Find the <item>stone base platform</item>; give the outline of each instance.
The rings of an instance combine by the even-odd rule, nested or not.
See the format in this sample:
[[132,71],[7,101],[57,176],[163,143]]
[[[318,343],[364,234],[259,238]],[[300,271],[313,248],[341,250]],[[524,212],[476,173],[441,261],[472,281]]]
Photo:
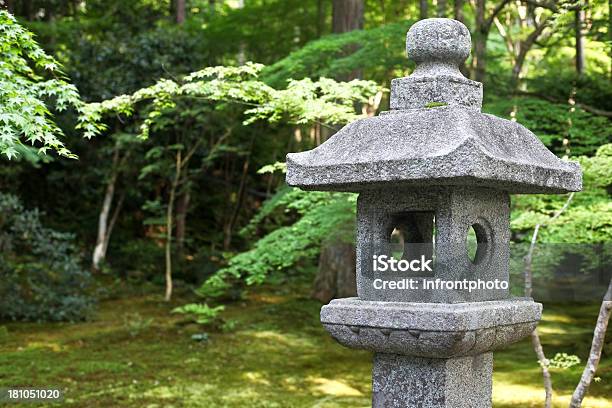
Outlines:
[[321,309],[321,322],[329,333],[340,343],[348,347],[369,350],[380,353],[442,359],[477,355],[504,347],[527,336],[533,331],[541,317],[542,306],[529,298],[513,298],[505,300],[450,304],[365,301],[354,298],[335,299]]

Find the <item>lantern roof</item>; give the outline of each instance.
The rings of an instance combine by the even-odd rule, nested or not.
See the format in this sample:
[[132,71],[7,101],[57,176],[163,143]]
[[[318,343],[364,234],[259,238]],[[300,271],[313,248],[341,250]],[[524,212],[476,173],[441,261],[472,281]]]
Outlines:
[[287,154],[287,181],[289,185],[313,190],[360,191],[373,188],[406,186],[459,185],[481,186],[505,190],[512,193],[559,193],[580,190],[583,184],[579,164],[561,160],[548,150],[534,134],[520,124],[481,112],[482,100],[482,84],[465,78],[458,67],[469,55],[471,44],[470,34],[465,25],[455,20],[437,18],[418,21],[407,33],[407,55],[418,64],[410,77],[394,79],[391,84],[390,111],[350,123],[317,148],[301,153]]

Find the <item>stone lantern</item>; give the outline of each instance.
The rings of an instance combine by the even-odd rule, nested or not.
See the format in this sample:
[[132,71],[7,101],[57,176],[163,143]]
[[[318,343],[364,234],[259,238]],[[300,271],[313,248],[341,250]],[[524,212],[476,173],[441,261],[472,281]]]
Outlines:
[[[357,298],[335,299],[321,309],[321,323],[337,341],[348,347],[373,351],[373,407],[491,407],[493,351],[528,336],[534,329],[541,316],[541,305],[528,298],[512,298],[508,291],[510,198],[511,193],[561,193],[581,190],[581,173],[579,165],[561,160],[549,151],[532,132],[517,123],[482,113],[482,84],[465,78],[458,67],[470,54],[471,40],[468,29],[460,22],[448,19],[425,19],[413,25],[407,35],[407,54],[418,65],[410,77],[394,79],[391,84],[390,111],[349,124],[314,150],[287,155],[287,183],[304,189],[357,192]],[[408,266],[412,260],[430,260],[431,270],[390,271],[377,269],[375,261],[379,255],[392,256],[394,237],[399,236],[399,256]],[[470,228],[474,230],[477,244],[474,257],[468,256],[467,236]]]

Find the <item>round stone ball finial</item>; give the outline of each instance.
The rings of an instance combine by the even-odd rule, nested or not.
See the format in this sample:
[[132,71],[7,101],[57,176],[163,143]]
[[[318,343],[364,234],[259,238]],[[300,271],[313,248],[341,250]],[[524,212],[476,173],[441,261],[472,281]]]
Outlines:
[[438,67],[447,74],[461,75],[458,66],[468,58],[471,48],[471,39],[470,32],[464,24],[456,20],[441,18],[432,18],[419,21],[408,30],[406,41],[407,56],[418,64],[415,74],[425,74],[421,70],[425,67],[430,75],[435,74],[436,69],[433,67]]

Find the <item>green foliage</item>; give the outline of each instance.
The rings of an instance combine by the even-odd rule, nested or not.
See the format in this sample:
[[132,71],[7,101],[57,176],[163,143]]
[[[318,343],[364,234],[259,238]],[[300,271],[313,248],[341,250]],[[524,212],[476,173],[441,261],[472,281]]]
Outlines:
[[563,218],[547,227],[542,235],[542,239],[551,240],[558,242],[589,243],[608,242],[612,240],[612,202],[601,202],[583,206],[579,205],[569,209]]
[[260,169],[259,169],[257,173],[260,174],[273,173],[279,171],[283,173],[286,173],[286,163],[280,162],[275,162],[275,163],[268,165],[264,166]]
[[571,156],[593,155],[601,144],[612,140],[612,127],[609,119],[586,112],[578,107],[572,112],[569,104],[554,103],[532,97],[522,97],[518,98],[491,98],[484,104],[484,110],[489,113],[510,119],[513,111],[516,121],[535,133],[546,146],[555,153],[560,156],[566,155],[568,150]]
[[[201,164],[190,173],[184,172],[184,178],[178,181],[184,186],[189,186],[189,181],[185,182],[186,178],[207,168],[221,155],[230,153],[242,154],[240,146],[226,142],[226,137],[213,134],[217,141],[211,146],[202,146],[202,136],[194,124],[196,118],[214,117],[210,110],[203,113],[184,103],[188,100],[197,106],[202,99],[224,110],[233,105],[246,105],[244,125],[250,125],[260,121],[274,124],[285,123],[304,125],[320,122],[345,123],[360,117],[355,112],[355,104],[367,102],[370,97],[381,90],[375,83],[368,81],[337,82],[331,79],[321,78],[317,81],[306,79],[289,82],[286,89],[277,90],[257,79],[263,65],[251,63],[238,67],[210,67],[193,73],[178,81],[163,79],[152,86],[141,89],[131,95],[124,95],[99,103],[92,103],[84,106],[81,126],[86,128],[86,136],[90,137],[104,130],[105,126],[101,121],[104,116],[114,113],[125,117],[144,118],[140,126],[140,137],[147,140],[152,131],[163,140],[151,147],[144,157],[148,163],[140,171],[139,181],[163,179],[167,185],[175,186],[173,179],[177,173],[180,152],[185,159],[193,154],[200,158]],[[170,207],[159,199],[147,201],[143,208],[154,216],[144,220],[146,225],[159,225],[163,223],[164,212]],[[182,120],[193,119],[185,126],[177,126],[177,114]]]
[[[354,199],[342,199],[329,193],[308,193],[284,187],[265,203],[241,233],[245,237],[262,237],[248,251],[235,255],[228,260],[228,265],[206,280],[197,293],[206,297],[220,296],[237,282],[243,281],[250,285],[262,283],[271,271],[287,269],[302,260],[315,258],[321,244],[339,226],[354,226]],[[541,230],[539,239],[544,242],[587,243],[600,243],[612,240],[612,208],[606,192],[601,189],[607,187],[612,167],[606,154],[610,149],[604,146],[596,156],[591,158],[581,157],[585,175],[585,192],[577,194],[572,204],[559,219]],[[572,124],[565,123],[563,118],[567,116],[567,107],[533,99],[517,101],[498,101],[488,106],[501,110],[518,105],[525,116],[518,119],[532,118],[533,122],[526,125],[536,128],[545,140],[563,139],[565,135],[556,132],[580,131],[584,138],[585,129],[596,133],[602,126],[601,118],[579,111],[573,113],[575,119]],[[536,224],[548,224],[551,216],[563,206],[568,196],[530,195],[517,197],[514,201],[512,225],[516,241],[529,241],[530,232]],[[559,262],[558,250],[554,255],[554,265],[543,265],[541,270],[548,270]],[[272,172],[283,167],[276,163],[261,170]],[[550,119],[549,125],[546,121],[536,122],[536,113]],[[595,140],[582,143],[585,147]],[[597,267],[598,263],[594,261],[590,267]],[[588,145],[589,150],[596,149]]]
[[405,37],[407,28],[415,21],[404,21],[404,22],[389,24],[367,30],[358,30],[340,34],[332,34],[311,42],[299,50],[292,53],[264,70],[263,75],[266,82],[276,86],[281,86],[290,78],[321,77],[341,77],[357,71],[364,72],[364,77],[373,79],[380,83],[386,83],[390,76],[402,76],[409,64],[405,54],[405,43],[396,39]]
[[554,76],[548,73],[529,80],[529,86],[535,94],[543,95],[550,99],[561,101],[567,101],[571,94],[578,103],[583,103],[604,110],[612,110],[612,90],[609,84],[609,77],[587,74],[579,76],[573,72],[566,69],[550,68],[556,70]]
[[[54,122],[48,105],[50,101],[58,112],[71,107],[79,110],[83,105],[76,88],[61,77],[57,61],[52,57],[46,54],[33,38],[33,34],[18,24],[13,16],[4,10],[0,11],[0,154],[10,159],[18,155],[24,142],[39,147],[38,153],[45,153],[49,150],[53,150],[63,157],[77,157],[69,151],[60,139],[64,133]],[[45,79],[44,74],[52,75],[52,79]]]
[[[303,196],[298,189],[291,188],[283,184],[273,196],[266,200],[262,206],[255,215],[249,222],[239,233],[243,236],[253,238],[258,229],[262,228],[265,221],[272,220],[268,229],[272,229],[277,227],[285,222],[287,217],[287,212],[286,207],[296,202]],[[275,214],[280,212],[280,214]]]
[[163,249],[155,242],[149,239],[134,239],[124,243],[118,248],[118,255],[113,265],[117,270],[121,270],[123,274],[131,279],[140,280],[148,280],[159,274],[159,265],[163,265],[164,257]]
[[580,364],[581,362],[580,358],[575,355],[570,355],[566,353],[556,353],[552,359],[548,360],[548,367],[560,369],[564,370]]
[[246,118],[244,125],[250,124],[258,120],[264,120],[274,123],[284,120],[290,123],[301,124],[323,121],[331,123],[344,123],[358,117],[354,110],[354,103],[364,103],[380,89],[374,82],[357,80],[346,82],[338,82],[325,78],[315,81],[308,79],[290,81],[286,89],[276,90],[256,78],[263,68],[262,64],[248,63],[239,67],[209,67],[186,76],[183,83],[162,79],[152,86],[141,89],[131,95],[124,95],[99,103],[90,103],[84,107],[80,127],[85,129],[85,137],[92,137],[107,128],[101,121],[103,115],[113,114],[133,116],[137,103],[147,103],[146,116],[140,127],[141,137],[147,139],[152,126],[162,118],[163,113],[176,107],[177,99],[184,98],[204,99],[215,102],[244,104],[250,108],[245,111]]
[[196,323],[203,325],[206,325],[211,323],[217,319],[219,314],[226,308],[222,305],[214,307],[210,307],[206,304],[201,304],[193,303],[191,304],[187,304],[176,308],[172,310],[172,313],[191,315]]
[[[89,101],[108,99],[118,95],[134,92],[143,87],[152,85],[158,78],[184,75],[202,66],[209,64],[209,43],[201,32],[201,26],[191,23],[180,27],[165,21],[146,25],[146,21],[140,17],[135,21],[119,23],[115,13],[112,19],[102,18],[110,21],[110,26],[105,26],[101,20],[82,20],[78,25],[72,20],[57,23],[52,26],[37,23],[34,27],[41,37],[48,36],[71,79],[78,88],[83,98]],[[126,7],[124,1],[121,8]]]
[[153,318],[147,318],[143,317],[140,313],[136,312],[134,313],[128,313],[123,316],[123,320],[125,329],[127,330],[131,337],[136,337],[143,331],[149,328],[153,322]]
[[[176,192],[178,197],[190,196],[186,240],[175,270],[177,278],[200,282],[221,267],[223,287],[248,278],[250,283],[261,283],[271,272],[286,271],[314,259],[326,232],[335,228],[352,230],[354,208],[343,199],[324,193],[305,198],[307,194],[284,187],[262,205],[262,199],[279,187],[285,152],[311,148],[327,131],[316,133],[317,122],[342,124],[355,118],[354,108],[383,88],[367,82],[340,83],[319,77],[340,79],[359,74],[385,87],[393,77],[405,76],[413,65],[406,59],[404,36],[419,8],[415,2],[384,2],[366,0],[364,29],[331,36],[331,2],[288,0],[251,0],[240,10],[234,2],[188,1],[186,23],[176,25],[170,0],[155,1],[88,0],[86,6],[64,0],[34,1],[28,13],[23,1],[13,2],[21,22],[36,33],[42,48],[60,61],[86,101],[105,101],[82,109],[80,127],[88,137],[100,133],[148,136],[130,146],[111,144],[103,137],[87,143],[77,138],[69,147],[83,159],[79,161],[55,160],[37,151],[46,142],[34,140],[35,149],[28,145],[26,131],[19,133],[16,145],[4,155],[18,155],[22,161],[2,170],[0,189],[13,192],[47,211],[49,225],[76,232],[84,246],[93,242],[104,181],[112,174],[111,157],[115,150],[132,153],[118,176],[114,207],[125,193],[125,201],[113,233],[107,265],[123,276],[149,279],[159,277],[170,186],[176,171],[176,155],[195,149],[191,162],[185,166]],[[561,24],[550,27],[529,53],[523,72],[527,75],[520,89],[533,97],[509,98],[512,57],[494,25],[487,46],[486,111],[517,120],[535,132],[555,154],[579,160],[585,171],[585,192],[578,193],[563,216],[540,231],[540,242],[602,243],[610,239],[609,200],[612,191],[609,154],[595,154],[600,145],[611,141],[610,119],[582,111],[580,103],[602,110],[612,110],[609,71],[607,2],[589,2],[589,26],[586,36],[587,72],[579,77],[573,74],[573,12],[566,13]],[[47,113],[37,115],[66,132],[53,134],[62,142],[76,135],[72,108],[81,109],[80,102],[57,94],[78,96],[54,64],[48,66],[27,55],[31,34],[25,32],[26,41],[2,37],[2,47],[12,46],[34,75],[19,74]],[[513,242],[526,243],[536,223],[547,223],[568,196],[513,196]],[[498,18],[515,42],[526,37],[533,23],[517,24],[518,6],[510,1]],[[47,81],[63,86],[62,91],[37,92]],[[473,30],[474,10],[464,7],[468,27]],[[3,18],[3,31],[21,29]],[[337,205],[327,224],[318,219]],[[251,63],[235,68],[246,60],[265,62],[266,67]],[[224,65],[189,74],[202,66]],[[214,285],[205,285],[204,294],[214,292]],[[28,164],[49,164],[36,171]],[[563,103],[574,96],[578,106]],[[14,112],[26,120],[22,110],[17,105]],[[12,54],[0,55],[3,65]],[[468,61],[465,68],[473,73],[473,63]],[[0,109],[8,109],[2,98]],[[547,270],[544,265],[533,273]]]
[[574,198],[566,210],[552,223],[548,223],[553,214],[561,209],[567,200],[567,196],[535,195],[528,195],[516,196],[513,200],[513,209],[511,225],[515,233],[525,232],[520,240],[529,241],[531,232],[537,223],[548,225],[540,230],[539,241],[547,243],[568,243],[585,244],[604,243],[612,240],[612,203],[609,196],[609,191],[612,180],[612,159],[610,155],[610,144],[600,147],[594,157],[580,157],[579,161],[583,170],[583,191],[575,194]]
[[[578,194],[568,209],[564,211],[562,215],[552,223],[548,224],[551,216],[564,205],[561,200],[551,200],[541,196],[536,196],[527,198],[521,197],[515,200],[515,206],[524,210],[513,213],[511,226],[515,232],[522,231],[530,232],[538,224],[547,224],[540,232],[538,241],[550,243],[599,243],[609,241],[612,237],[612,205],[609,200],[595,201],[584,199]],[[528,241],[530,237],[529,233],[523,236],[523,240]]]
[[593,157],[583,157],[580,159],[580,163],[584,171],[585,183],[589,186],[597,187],[606,189],[608,193],[612,193],[612,142],[601,146]]
[[315,257],[319,252],[321,243],[326,240],[345,239],[353,234],[356,195],[344,193],[306,192],[293,188],[282,189],[263,206],[260,212],[243,232],[247,234],[254,231],[257,225],[276,211],[295,214],[295,221],[289,225],[278,226],[254,244],[252,249],[229,258],[228,265],[218,271],[206,281],[198,291],[201,296],[208,297],[220,296],[235,282],[242,279],[249,285],[263,283],[270,272],[282,270],[295,265],[298,261]]
[[0,193],[0,317],[15,320],[48,321],[80,320],[86,318],[92,310],[93,300],[88,291],[90,284],[90,274],[79,266],[80,258],[74,243],[74,235],[56,231],[43,227],[40,220],[41,214],[36,210],[25,210],[17,198],[11,195]]
[[223,325],[221,327],[222,332],[227,333],[229,333],[235,331],[237,327],[239,322],[237,320],[233,319],[229,319],[224,321]]
[[[325,20],[321,21],[321,13],[327,10],[326,14],[331,12],[331,4],[327,2],[318,2],[311,0],[245,0],[243,8],[237,8],[229,2],[216,2],[223,4],[210,19],[202,37],[209,40],[207,45],[208,51],[213,55],[223,55],[225,59],[232,62],[238,60],[240,56],[266,63],[272,63],[293,51],[299,49],[318,37],[320,32],[328,32],[331,25]],[[203,9],[210,7],[206,5]]]

